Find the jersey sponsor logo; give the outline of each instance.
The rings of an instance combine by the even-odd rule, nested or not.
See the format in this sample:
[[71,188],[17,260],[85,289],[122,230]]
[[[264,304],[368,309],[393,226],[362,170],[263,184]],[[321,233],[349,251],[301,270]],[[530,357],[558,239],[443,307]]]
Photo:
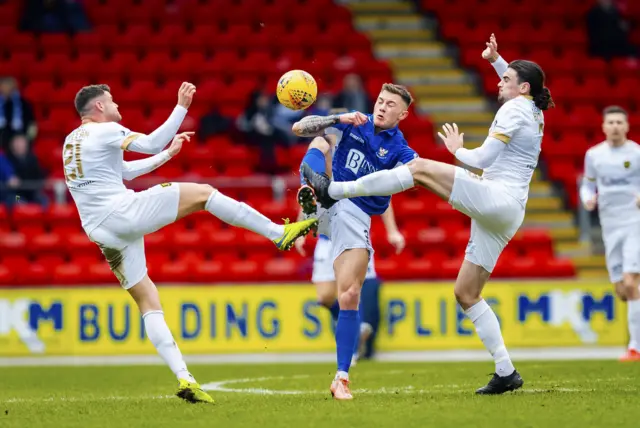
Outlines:
[[606,177],[602,177],[601,182],[601,186],[625,186],[630,184],[630,181],[626,178],[622,177],[618,178]]
[[352,149],[348,152],[347,161],[345,166],[349,169],[355,174],[357,174],[362,164],[365,160],[364,154],[358,150]]
[[355,133],[351,133],[349,134],[351,138],[361,143],[362,144],[366,143],[365,142],[363,138],[359,136],[354,134]]
[[362,168],[365,175],[378,171],[370,162],[366,160],[365,155],[360,151],[355,149],[351,149],[347,156],[347,160],[345,166],[347,168],[357,175],[359,170]]

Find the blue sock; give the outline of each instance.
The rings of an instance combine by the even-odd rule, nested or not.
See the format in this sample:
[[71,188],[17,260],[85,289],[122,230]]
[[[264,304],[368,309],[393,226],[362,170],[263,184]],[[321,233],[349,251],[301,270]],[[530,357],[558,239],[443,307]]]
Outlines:
[[361,314],[360,315],[360,310],[359,308],[357,315],[357,326],[358,326],[353,349],[352,355],[356,355],[358,352],[360,340],[360,325],[362,321]]
[[337,365],[338,371],[348,372],[350,367],[351,361],[353,354],[354,346],[359,330],[358,310],[341,310],[339,314],[336,331]]
[[[313,171],[320,173],[326,173],[326,163],[324,154],[318,148],[312,148],[307,151],[302,161],[303,163],[307,163]],[[306,184],[301,174],[300,176],[301,184]]]
[[337,322],[340,311],[339,303],[337,299],[336,299],[331,307],[328,307],[329,310],[331,314],[332,318],[334,322]]

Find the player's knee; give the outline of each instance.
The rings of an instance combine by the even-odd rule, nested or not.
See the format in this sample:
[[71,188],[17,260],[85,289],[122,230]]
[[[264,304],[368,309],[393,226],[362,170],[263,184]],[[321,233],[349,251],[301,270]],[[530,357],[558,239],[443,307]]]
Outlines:
[[216,189],[212,186],[208,184],[199,184],[198,187],[197,195],[195,203],[200,204],[205,204],[208,200],[212,193],[216,191]]
[[309,149],[314,148],[319,150],[325,155],[329,153],[331,148],[331,147],[328,141],[323,137],[318,136],[320,137],[315,137],[312,141],[309,146]]
[[354,283],[346,290],[340,293],[339,298],[340,309],[357,310],[360,296],[360,286]]
[[474,290],[467,289],[455,287],[454,290],[455,297],[457,301],[463,309],[467,309],[476,304],[480,299],[480,293]]
[[431,175],[433,168],[433,161],[428,159],[420,158],[416,158],[409,162],[407,165],[410,171],[414,177],[420,174],[427,175]]
[[334,303],[336,299],[336,297],[335,293],[328,290],[318,290],[317,298],[319,304],[328,308],[330,308]]

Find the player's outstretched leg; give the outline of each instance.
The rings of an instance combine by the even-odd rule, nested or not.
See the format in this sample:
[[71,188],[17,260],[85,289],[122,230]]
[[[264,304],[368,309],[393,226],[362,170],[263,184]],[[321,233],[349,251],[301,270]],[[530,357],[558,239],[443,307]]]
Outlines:
[[627,303],[629,339],[630,338],[627,352],[619,359],[622,361],[640,361],[640,291],[639,287],[640,279],[640,274],[624,273],[621,290]]
[[128,290],[131,295],[136,302],[142,315],[146,333],[158,353],[178,379],[178,389],[175,395],[189,402],[196,403],[200,402],[213,404],[214,400],[203,390],[189,371],[181,353],[164,318],[157,289],[146,274],[143,279]]
[[505,346],[497,317],[485,300],[481,298],[481,292],[490,274],[482,267],[474,264],[467,260],[464,260],[456,282],[454,291],[457,300],[467,316],[473,323],[479,337],[494,359],[495,365],[495,373],[487,385],[477,390],[476,394],[500,394],[518,389],[523,386],[523,381],[519,373],[515,370]]
[[369,254],[367,249],[357,248],[344,251],[336,259],[334,263],[340,308],[336,330],[337,373],[330,387],[333,398],[340,400],[349,400],[353,398],[349,386],[349,371],[354,349],[359,336],[360,323],[358,309],[360,294],[368,266]]
[[432,191],[442,198],[448,200],[452,190],[455,177],[456,166],[427,159],[418,158],[405,165],[389,170],[383,170],[372,173],[353,181],[338,182],[332,181],[325,175],[316,172],[310,166],[303,163],[301,167],[301,172],[308,185],[312,187],[319,202],[324,206],[331,206],[338,200],[349,198],[371,196],[388,196],[405,191],[417,185]]
[[231,225],[248,229],[269,239],[281,250],[289,250],[293,245],[296,239],[309,233],[317,225],[317,219],[312,218],[293,223],[277,224],[251,207],[226,196],[208,184],[184,183],[179,183],[180,189],[180,199],[177,220],[197,211],[206,210],[221,220]]

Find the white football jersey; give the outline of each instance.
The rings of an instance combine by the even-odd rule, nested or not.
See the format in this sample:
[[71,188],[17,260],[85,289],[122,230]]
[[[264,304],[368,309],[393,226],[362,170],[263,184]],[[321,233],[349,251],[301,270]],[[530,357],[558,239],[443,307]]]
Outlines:
[[528,199],[529,188],[532,177],[538,163],[544,127],[544,117],[542,111],[536,106],[530,97],[519,96],[502,104],[490,128],[489,136],[499,140],[507,145],[490,167],[484,169],[483,175],[485,179],[499,182],[504,185],[511,194],[525,204]]
[[600,221],[604,231],[621,226],[640,222],[640,210],[636,205],[636,199],[640,192],[640,146],[634,142],[629,140],[620,147],[614,147],[606,141],[590,148],[585,154],[585,168],[584,175],[588,180],[596,182],[597,192],[597,201]]
[[99,225],[115,208],[117,203],[123,195],[134,192],[124,186],[122,177],[123,159],[123,148],[136,138],[142,135],[134,133],[115,122],[89,123],[81,125],[66,137],[63,148],[63,157],[65,181],[76,204],[84,230],[89,233]]

